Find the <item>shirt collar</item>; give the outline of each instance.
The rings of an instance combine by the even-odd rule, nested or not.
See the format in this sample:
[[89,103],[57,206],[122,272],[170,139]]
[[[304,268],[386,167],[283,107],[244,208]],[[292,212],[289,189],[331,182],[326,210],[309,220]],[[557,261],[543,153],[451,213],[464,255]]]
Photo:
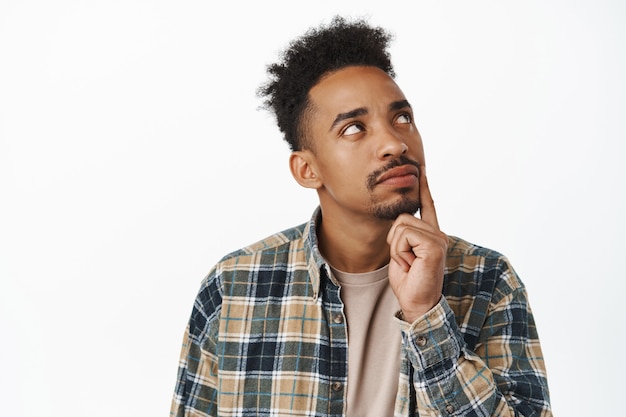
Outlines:
[[314,295],[314,299],[317,299],[320,291],[321,269],[324,268],[326,274],[329,274],[327,264],[325,260],[322,256],[319,250],[316,231],[322,215],[319,205],[315,210],[309,222],[307,223],[303,232],[305,241],[304,244],[304,248],[309,274]]

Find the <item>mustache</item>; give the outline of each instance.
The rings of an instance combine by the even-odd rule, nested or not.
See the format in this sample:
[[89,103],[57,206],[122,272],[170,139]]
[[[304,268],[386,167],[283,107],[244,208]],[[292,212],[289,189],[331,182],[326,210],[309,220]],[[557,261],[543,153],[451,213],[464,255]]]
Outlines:
[[404,155],[402,155],[396,159],[391,160],[383,167],[369,174],[367,180],[367,188],[371,191],[375,187],[378,182],[378,178],[384,173],[389,170],[399,166],[406,165],[412,165],[420,169],[420,165],[419,162],[413,160]]

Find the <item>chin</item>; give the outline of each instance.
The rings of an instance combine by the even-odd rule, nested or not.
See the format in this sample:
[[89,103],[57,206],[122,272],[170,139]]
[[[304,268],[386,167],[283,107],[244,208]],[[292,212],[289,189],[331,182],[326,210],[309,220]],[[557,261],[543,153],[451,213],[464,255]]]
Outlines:
[[404,196],[401,200],[392,204],[384,205],[380,204],[373,206],[371,212],[377,218],[387,220],[394,220],[401,214],[407,213],[413,215],[417,213],[421,206],[419,199],[410,199]]

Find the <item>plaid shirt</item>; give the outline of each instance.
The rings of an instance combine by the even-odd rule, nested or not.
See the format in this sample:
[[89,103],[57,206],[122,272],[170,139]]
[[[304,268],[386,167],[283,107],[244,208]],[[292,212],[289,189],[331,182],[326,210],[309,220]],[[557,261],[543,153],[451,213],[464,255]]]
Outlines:
[[[318,250],[315,229],[319,208],[309,223],[282,232],[224,257],[202,282],[184,338],[171,416],[343,416],[347,389],[348,347],[346,321],[337,283],[330,278],[329,268]],[[398,320],[402,342],[402,353],[395,416],[551,416],[545,369],[538,337],[523,285],[505,257],[495,252],[450,236],[443,292],[440,303],[422,318],[411,324]]]

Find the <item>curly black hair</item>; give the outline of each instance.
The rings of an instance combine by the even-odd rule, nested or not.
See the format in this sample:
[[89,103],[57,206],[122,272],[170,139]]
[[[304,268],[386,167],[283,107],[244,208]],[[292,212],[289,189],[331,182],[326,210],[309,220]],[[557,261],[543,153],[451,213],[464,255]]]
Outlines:
[[264,99],[265,108],[274,113],[279,128],[292,151],[300,150],[310,146],[306,138],[306,115],[309,108],[309,92],[325,75],[348,66],[372,66],[380,68],[394,79],[395,75],[387,48],[393,36],[382,27],[372,27],[364,20],[360,19],[351,22],[340,16],[335,16],[329,25],[310,29],[302,36],[292,41],[281,56],[281,61],[268,66],[269,81],[258,89],[257,94]]

